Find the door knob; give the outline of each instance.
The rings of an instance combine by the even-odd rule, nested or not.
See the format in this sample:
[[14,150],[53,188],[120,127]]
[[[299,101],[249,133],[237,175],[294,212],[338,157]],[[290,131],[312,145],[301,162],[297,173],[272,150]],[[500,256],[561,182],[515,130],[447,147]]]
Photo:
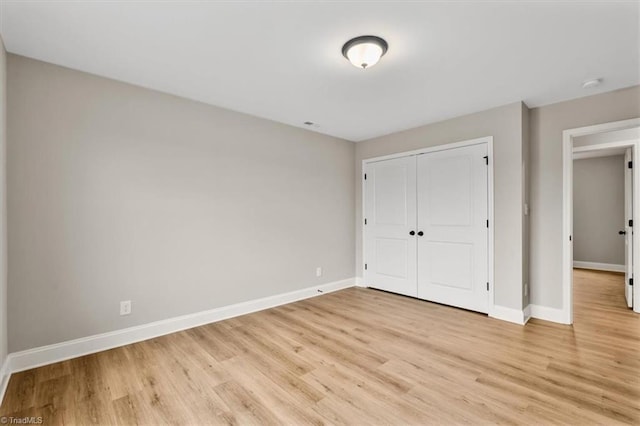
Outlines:
[[409,235],[414,236],[415,234],[415,230],[414,232],[413,230],[409,232]]
[[622,230],[617,233],[620,235],[626,235],[626,231]]
[[419,231],[418,234],[418,236],[423,236],[424,235],[423,231]]

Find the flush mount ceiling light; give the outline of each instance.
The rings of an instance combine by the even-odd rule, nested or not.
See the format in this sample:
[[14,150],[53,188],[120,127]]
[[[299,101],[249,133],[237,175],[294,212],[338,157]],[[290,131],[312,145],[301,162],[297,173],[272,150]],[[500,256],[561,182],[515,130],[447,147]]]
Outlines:
[[367,35],[354,38],[346,42],[342,48],[342,54],[356,67],[364,69],[369,68],[377,63],[380,59],[388,50],[388,43],[383,39],[376,36]]
[[583,82],[582,87],[585,89],[595,87],[601,84],[602,80],[601,78],[596,78],[598,79],[593,79]]

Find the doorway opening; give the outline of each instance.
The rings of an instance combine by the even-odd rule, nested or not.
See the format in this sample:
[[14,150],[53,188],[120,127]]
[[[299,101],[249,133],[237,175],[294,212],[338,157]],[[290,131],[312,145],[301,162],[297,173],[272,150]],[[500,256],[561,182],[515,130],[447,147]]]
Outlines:
[[[611,308],[624,310],[632,305],[632,293],[630,283],[632,279],[632,253],[633,229],[628,222],[632,217],[633,188],[632,147],[623,147],[583,150],[595,138],[590,135],[574,139],[573,185],[573,232],[574,276],[573,287],[574,309],[574,321],[583,322],[589,319],[589,313],[596,309],[606,309]],[[606,132],[597,139],[607,139],[611,142],[621,139],[627,140],[627,136],[620,133],[625,131]]]
[[[640,232],[633,233],[635,223],[640,223],[640,174],[636,170],[636,165],[640,165],[640,118],[568,130],[563,135],[563,319],[563,323],[572,324],[574,315],[574,267],[610,271],[601,274],[609,274],[609,280],[619,281],[618,287],[611,287],[625,304],[636,312],[640,312],[640,291],[634,291],[633,282],[634,276],[640,277],[635,271],[640,271]],[[581,272],[577,278],[582,280],[595,275]],[[588,170],[589,163],[599,163],[599,169]],[[595,198],[599,205],[590,204],[589,197]],[[613,183],[612,179],[618,182],[617,188],[610,187]],[[617,227],[615,216],[620,216]],[[605,166],[609,168],[609,172],[604,170]]]

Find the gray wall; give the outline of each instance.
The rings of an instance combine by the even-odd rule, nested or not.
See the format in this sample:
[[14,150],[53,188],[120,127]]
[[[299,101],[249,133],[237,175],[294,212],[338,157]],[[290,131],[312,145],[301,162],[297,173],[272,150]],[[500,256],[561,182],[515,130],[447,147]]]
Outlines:
[[624,228],[624,184],[625,162],[623,155],[574,160],[574,185],[573,192],[574,214],[573,233],[574,261],[580,261],[624,265],[625,261],[624,255],[625,241],[623,236],[618,235],[618,231]]
[[7,226],[6,184],[6,142],[7,136],[6,115],[7,111],[6,107],[7,95],[6,65],[6,53],[3,42],[0,36],[0,367],[4,362],[8,352],[7,294]]
[[374,157],[477,138],[487,136],[493,136],[494,142],[495,211],[495,304],[516,309],[522,309],[523,304],[524,236],[523,204],[525,183],[522,165],[527,156],[523,131],[524,106],[520,101],[509,105],[401,132],[357,143],[356,149],[356,275],[362,276],[362,160]]
[[531,288],[531,304],[562,309],[562,248],[563,244],[562,231],[562,132],[568,129],[603,123],[640,117],[640,85],[629,88],[532,109],[530,114],[531,138],[531,212],[530,216],[531,238]]
[[[13,55],[8,55],[8,130],[9,318],[9,348],[12,352],[245,301],[352,277],[354,269],[354,143]],[[119,317],[119,300],[133,300],[133,314]],[[316,266],[323,266],[324,277],[315,278]]]
[[[530,303],[558,308],[562,305],[561,272],[562,130],[640,116],[640,86],[530,110],[520,102],[355,144],[334,138],[13,55],[8,55],[8,140],[9,318],[21,319],[9,323],[9,351],[16,351],[185,314],[351,277],[362,271],[361,198],[361,163],[363,159],[486,136],[494,136],[495,197],[496,305],[519,309],[529,303],[522,290],[530,269]],[[132,299],[133,315],[119,317],[118,301]],[[0,242],[0,298],[4,295],[6,270]],[[530,190],[531,215],[525,218],[523,206]],[[326,275],[315,278],[315,266],[323,266]],[[0,153],[4,142],[4,132],[0,132]],[[0,219],[0,233],[6,231]]]

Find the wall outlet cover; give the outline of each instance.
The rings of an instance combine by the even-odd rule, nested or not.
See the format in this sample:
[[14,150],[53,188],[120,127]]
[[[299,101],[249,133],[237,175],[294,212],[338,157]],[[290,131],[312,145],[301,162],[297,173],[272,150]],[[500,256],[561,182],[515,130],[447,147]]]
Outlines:
[[120,315],[122,316],[131,314],[132,306],[131,301],[129,300],[125,301],[121,301],[120,304]]

